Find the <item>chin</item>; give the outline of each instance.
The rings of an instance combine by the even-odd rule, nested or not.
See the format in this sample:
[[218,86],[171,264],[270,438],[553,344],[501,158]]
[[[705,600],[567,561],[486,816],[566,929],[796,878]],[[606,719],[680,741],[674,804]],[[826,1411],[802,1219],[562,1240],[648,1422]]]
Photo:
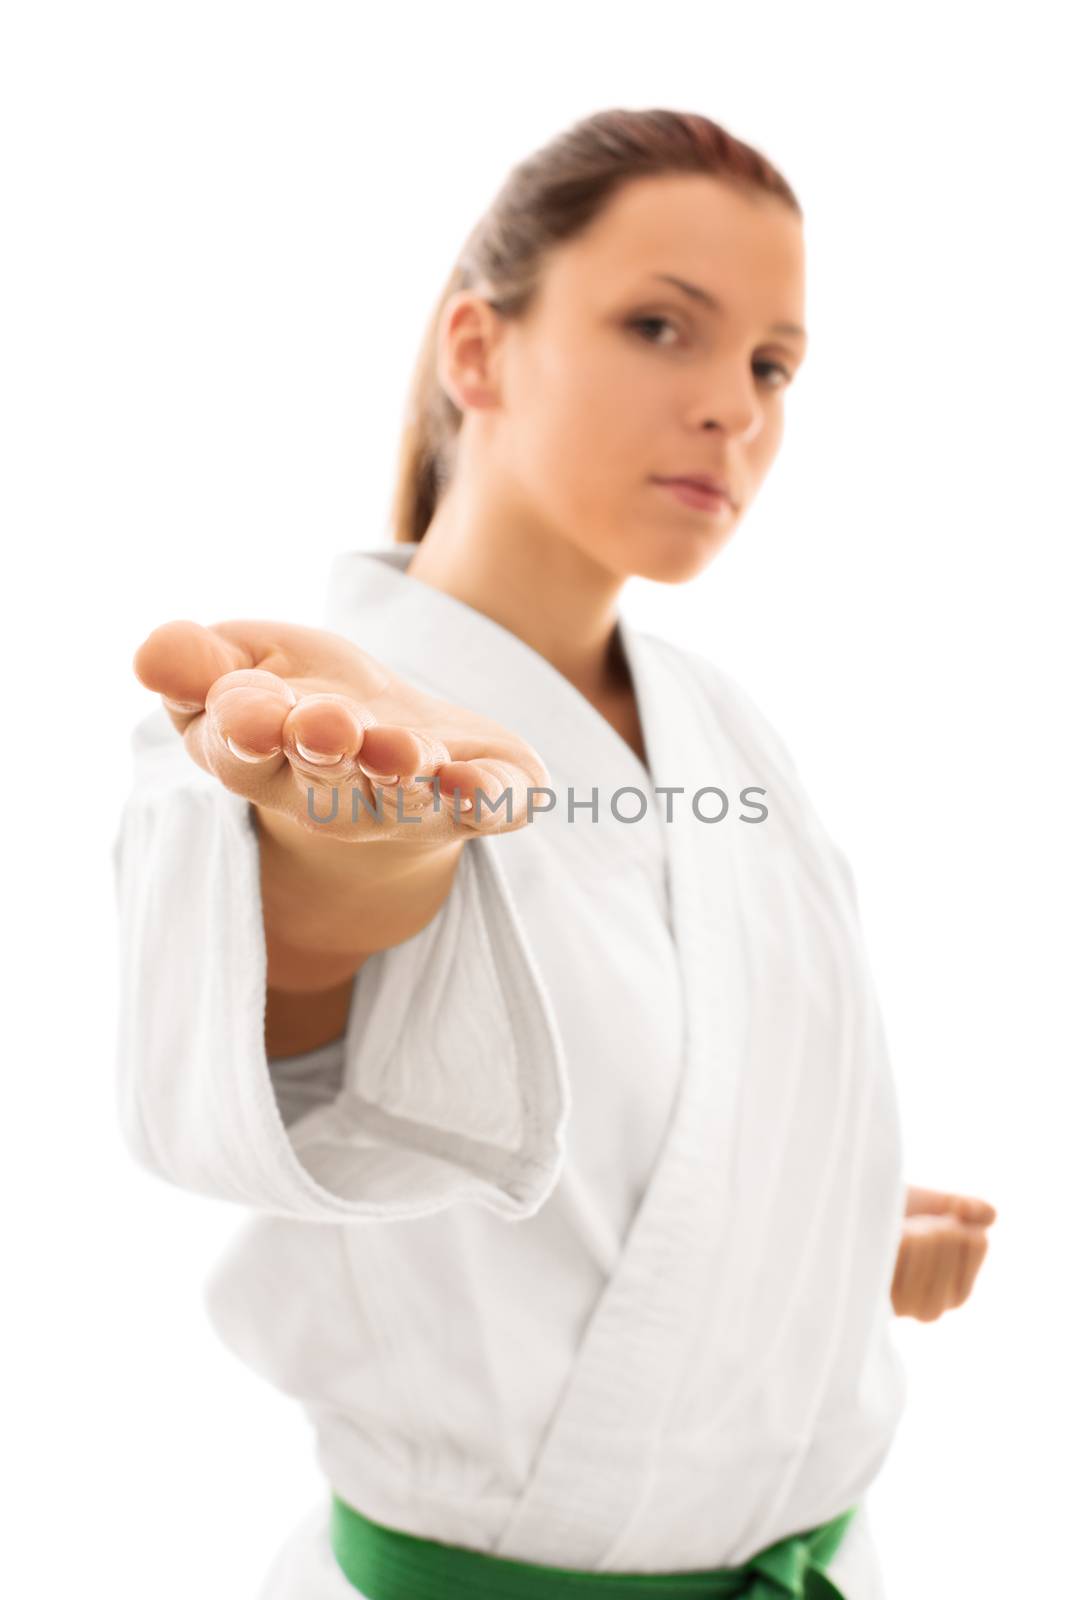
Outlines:
[[709,527],[679,537],[677,531],[645,530],[631,542],[627,551],[629,575],[667,584],[682,584],[700,575],[729,540],[733,527]]

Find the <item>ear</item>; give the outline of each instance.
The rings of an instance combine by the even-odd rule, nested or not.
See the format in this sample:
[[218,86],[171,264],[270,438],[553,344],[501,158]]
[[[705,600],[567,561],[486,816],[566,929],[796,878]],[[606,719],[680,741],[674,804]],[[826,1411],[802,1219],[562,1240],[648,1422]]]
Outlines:
[[453,403],[461,411],[490,408],[498,402],[497,364],[496,354],[501,334],[501,318],[485,299],[471,290],[459,290],[449,297],[442,311],[438,327],[437,360],[438,380]]

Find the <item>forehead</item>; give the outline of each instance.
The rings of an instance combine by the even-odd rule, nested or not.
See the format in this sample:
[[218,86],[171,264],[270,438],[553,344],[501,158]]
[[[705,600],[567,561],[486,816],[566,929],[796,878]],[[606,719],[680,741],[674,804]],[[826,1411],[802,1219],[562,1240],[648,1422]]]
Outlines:
[[743,193],[713,178],[694,173],[633,180],[621,187],[580,237],[565,242],[555,253],[544,279],[545,298],[560,303],[571,295],[609,297],[645,287],[653,294],[666,289],[655,277],[664,272],[690,281],[722,299],[727,310],[745,303],[773,320],[803,321],[804,253],[802,220],[778,197]]

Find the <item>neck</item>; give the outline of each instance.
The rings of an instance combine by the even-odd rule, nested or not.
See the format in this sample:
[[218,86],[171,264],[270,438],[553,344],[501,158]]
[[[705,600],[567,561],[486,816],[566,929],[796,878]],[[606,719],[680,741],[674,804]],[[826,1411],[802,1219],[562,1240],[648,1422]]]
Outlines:
[[492,501],[484,493],[477,499],[455,481],[438,507],[408,566],[408,574],[457,598],[497,622],[545,658],[582,693],[592,698],[608,695],[618,688],[621,661],[616,642],[617,598],[625,580],[600,566],[575,544],[524,514],[522,508]]

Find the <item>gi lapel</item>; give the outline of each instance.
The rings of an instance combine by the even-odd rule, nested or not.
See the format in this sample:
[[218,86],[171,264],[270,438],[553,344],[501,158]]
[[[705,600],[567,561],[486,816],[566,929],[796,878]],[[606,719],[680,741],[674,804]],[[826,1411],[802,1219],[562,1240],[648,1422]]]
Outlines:
[[[761,782],[759,773],[739,772],[709,704],[685,669],[623,622],[623,636],[637,692],[653,784],[681,788],[668,822],[667,797],[656,796],[666,829],[670,896],[682,970],[686,1037],[682,1077],[661,1154],[624,1246],[618,1267],[595,1310],[525,1490],[494,1549],[497,1555],[521,1559],[536,1549],[552,1548],[556,1564],[596,1570],[634,1511],[661,1420],[670,1401],[723,1246],[738,1091],[747,1031],[743,999],[749,992],[740,958],[735,849],[738,830],[756,831],[737,817],[739,788]],[[717,784],[730,796],[730,813],[720,824],[698,821],[691,808],[696,791]],[[706,816],[716,816],[720,802],[708,793],[698,801]]]

